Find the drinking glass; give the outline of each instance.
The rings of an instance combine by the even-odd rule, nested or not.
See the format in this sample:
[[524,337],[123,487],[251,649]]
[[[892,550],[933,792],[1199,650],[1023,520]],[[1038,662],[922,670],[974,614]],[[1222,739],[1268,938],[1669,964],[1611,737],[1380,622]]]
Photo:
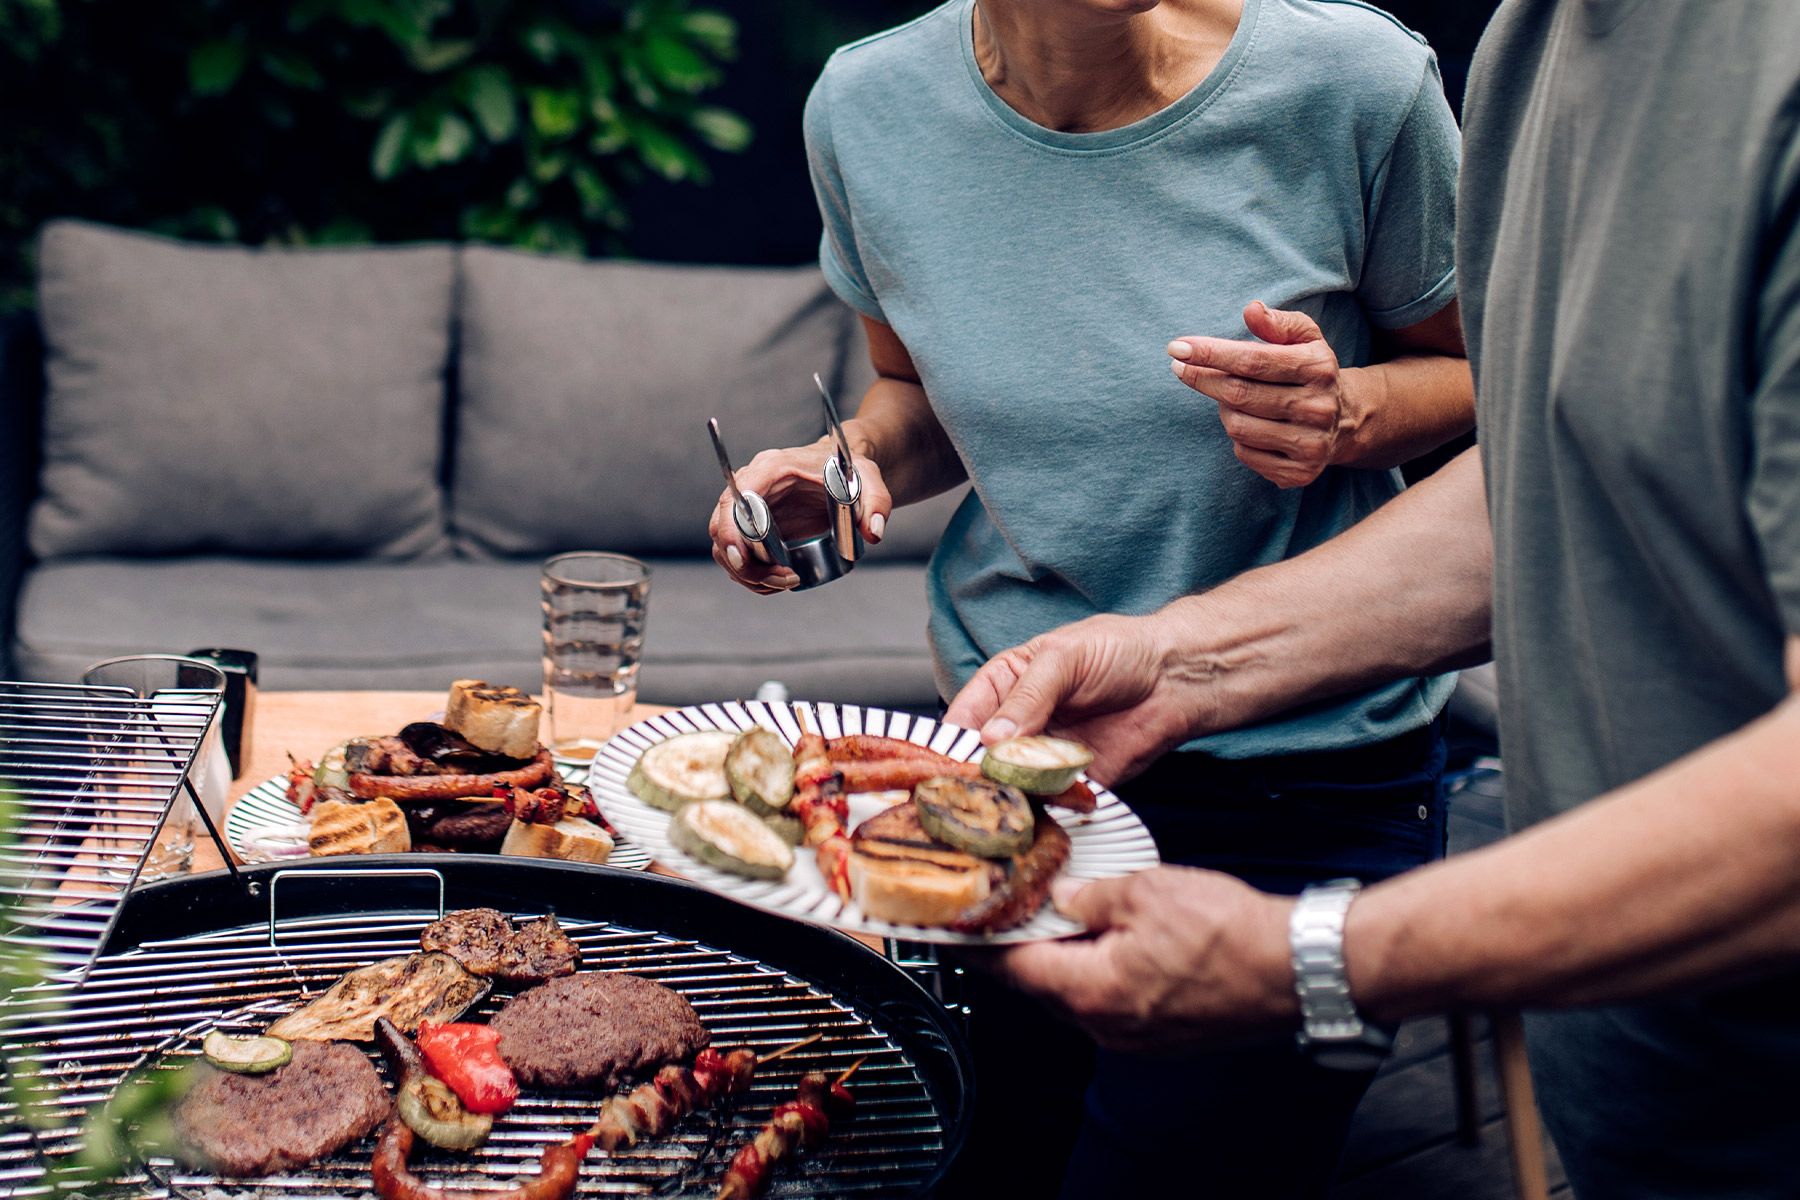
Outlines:
[[650,567],[633,557],[612,553],[576,552],[551,557],[543,565],[541,579],[544,693],[552,755],[565,761],[586,762],[627,720],[636,698],[651,579]]
[[[117,760],[103,768],[101,785],[122,800],[132,801],[131,810],[142,811],[144,801],[162,801],[171,787],[167,774],[147,774],[148,766],[176,765],[185,759],[199,720],[225,690],[226,678],[213,664],[181,656],[156,654],[120,657],[98,663],[85,670],[80,681],[86,686],[118,688],[152,704],[126,715],[120,723],[131,730],[129,738],[116,745]],[[138,878],[147,881],[188,873],[191,869],[197,822],[191,792],[177,782],[162,827]],[[212,742],[219,734],[216,710],[212,721],[201,734],[190,776],[195,792],[203,788]]]

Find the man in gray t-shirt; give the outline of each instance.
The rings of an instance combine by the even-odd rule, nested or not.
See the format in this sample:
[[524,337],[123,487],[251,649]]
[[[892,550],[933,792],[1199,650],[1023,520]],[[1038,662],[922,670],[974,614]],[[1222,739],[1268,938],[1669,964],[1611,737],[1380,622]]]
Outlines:
[[[1469,81],[1458,254],[1483,446],[1330,544],[1144,618],[1094,618],[999,656],[953,704],[948,719],[1034,729],[1055,718],[1101,750],[1095,773],[1113,779],[1158,746],[1384,677],[1469,661],[1489,633],[1500,673],[1502,736],[1514,837],[1500,846],[1363,891],[1326,939],[1342,957],[1287,955],[1292,905],[1207,873],[1166,871],[1090,886],[1061,900],[1103,936],[1008,951],[1001,967],[1019,985],[1059,1000],[1105,1044],[1161,1048],[1296,1019],[1295,971],[1344,988],[1361,1012],[1388,1018],[1470,1004],[1549,1004],[1528,1029],[1541,1102],[1580,1197],[1789,1197],[1800,1195],[1800,1122],[1790,1096],[1800,1069],[1800,576],[1800,4],[1785,0],[1507,0],[1491,24]],[[1317,1044],[1343,1035],[1308,1024]]]

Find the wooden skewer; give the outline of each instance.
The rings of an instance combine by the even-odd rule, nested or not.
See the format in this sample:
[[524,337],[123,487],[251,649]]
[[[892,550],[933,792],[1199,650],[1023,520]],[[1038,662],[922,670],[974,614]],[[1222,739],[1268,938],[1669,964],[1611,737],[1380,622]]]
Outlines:
[[865,1055],[850,1066],[835,1082],[836,1086],[844,1083],[867,1061],[869,1056]]
[[808,1037],[781,1048],[757,1059],[757,1066],[762,1065],[822,1039],[822,1033],[816,1032]]

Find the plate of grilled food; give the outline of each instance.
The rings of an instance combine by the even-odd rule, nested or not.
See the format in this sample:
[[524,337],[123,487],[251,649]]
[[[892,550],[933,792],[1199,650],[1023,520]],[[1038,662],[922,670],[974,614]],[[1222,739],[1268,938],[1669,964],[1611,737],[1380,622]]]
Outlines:
[[[765,1039],[720,1047],[696,1004],[721,1016],[718,999],[679,971],[672,987],[639,974],[584,966],[582,946],[549,915],[516,923],[497,909],[454,910],[424,927],[417,948],[351,969],[319,992],[255,1001],[174,1036],[148,1069],[115,1091],[107,1110],[141,1164],[172,1163],[172,1178],[198,1172],[235,1187],[315,1186],[360,1162],[365,1185],[383,1200],[443,1200],[480,1195],[500,1200],[566,1200],[586,1178],[639,1190],[645,1180],[735,1200],[753,1200],[804,1171],[815,1185],[831,1171],[826,1141],[856,1140],[870,1119],[846,1129],[856,1108],[857,1062],[842,1070],[833,1059],[842,1030],[820,1029],[774,1048]],[[682,1134],[706,1147],[701,1155],[680,1146],[681,1174],[661,1180],[657,1144]],[[771,1117],[753,1132],[733,1111],[775,1101]],[[490,1190],[444,1190],[427,1175],[488,1183]],[[512,1186],[490,1188],[513,1170]],[[141,1101],[155,1091],[157,1113]]]
[[588,767],[559,765],[538,739],[540,705],[516,689],[460,679],[451,685],[442,719],[413,722],[394,734],[353,738],[325,750],[316,761],[295,759],[289,774],[263,782],[239,799],[227,816],[225,835],[234,852],[246,864],[300,857],[434,851],[497,853],[645,869],[652,859],[643,848],[617,836],[581,781]]
[[638,723],[618,733],[595,757],[589,784],[605,818],[662,863],[704,886],[759,908],[857,933],[927,942],[992,944],[1071,936],[1083,929],[1047,903],[1056,878],[1097,879],[1131,874],[1159,865],[1155,842],[1136,815],[1115,795],[1080,776],[1093,753],[1077,743],[1049,737],[1021,737],[983,747],[976,732],[907,714],[847,705],[747,701],[689,707]]

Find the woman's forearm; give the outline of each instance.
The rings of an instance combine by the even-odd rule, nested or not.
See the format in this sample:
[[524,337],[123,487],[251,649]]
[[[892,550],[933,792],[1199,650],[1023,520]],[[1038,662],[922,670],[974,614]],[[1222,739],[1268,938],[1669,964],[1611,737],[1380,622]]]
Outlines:
[[1335,465],[1372,469],[1390,469],[1418,457],[1475,428],[1475,415],[1472,376],[1467,359],[1443,354],[1410,354],[1368,367],[1347,369],[1342,372],[1345,417],[1332,458]]
[[965,467],[931,408],[922,384],[883,376],[868,390],[856,417],[843,423],[853,451],[875,461],[897,507],[917,502],[951,489],[967,478]]

